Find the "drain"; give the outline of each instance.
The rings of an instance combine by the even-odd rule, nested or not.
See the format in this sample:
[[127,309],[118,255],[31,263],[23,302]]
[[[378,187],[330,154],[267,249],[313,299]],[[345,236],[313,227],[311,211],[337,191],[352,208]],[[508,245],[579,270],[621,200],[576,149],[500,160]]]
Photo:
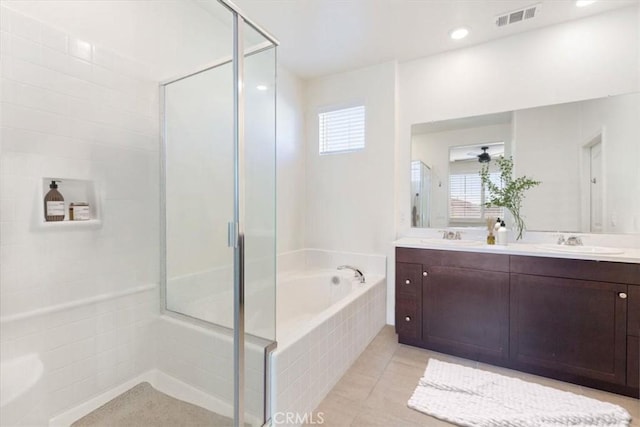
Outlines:
[[333,276],[331,279],[332,284],[337,285],[340,283],[340,278],[337,276]]

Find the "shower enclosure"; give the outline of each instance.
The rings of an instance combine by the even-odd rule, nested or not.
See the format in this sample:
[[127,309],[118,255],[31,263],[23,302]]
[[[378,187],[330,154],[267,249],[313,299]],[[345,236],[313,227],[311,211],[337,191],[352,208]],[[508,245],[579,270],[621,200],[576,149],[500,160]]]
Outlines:
[[[233,362],[214,389],[233,383],[234,418],[236,425],[243,425],[244,418],[262,423],[269,419],[269,354],[275,347],[275,89],[276,77],[276,40],[248,21],[231,5],[226,5],[231,31],[227,54],[205,67],[161,83],[161,97],[163,137],[162,238],[163,258],[162,267],[163,303],[168,314],[200,323],[232,338],[218,348],[222,360]],[[245,406],[245,394],[252,397]]]
[[[275,347],[275,146],[276,40],[225,0],[74,0],[1,0],[0,5],[0,134],[0,221],[2,225],[0,249],[0,426],[69,426],[116,399],[132,397],[127,391],[139,385],[201,407],[209,419],[233,419],[233,425],[262,425],[270,419],[270,353]],[[43,201],[51,180],[56,180],[67,204],[84,201],[90,208],[90,220],[45,222]],[[172,413],[185,424],[189,424],[189,409]],[[124,405],[126,414],[136,415],[137,405]],[[119,424],[109,410],[105,424]],[[171,424],[165,418],[156,425]]]

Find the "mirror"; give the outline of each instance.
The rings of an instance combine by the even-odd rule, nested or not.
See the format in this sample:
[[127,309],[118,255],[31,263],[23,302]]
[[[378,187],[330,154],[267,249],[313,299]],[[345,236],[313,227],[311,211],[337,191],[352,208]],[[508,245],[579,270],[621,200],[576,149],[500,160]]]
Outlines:
[[525,175],[542,183],[526,192],[522,210],[527,230],[600,233],[635,233],[640,231],[640,147],[640,93],[623,95],[443,121],[412,125],[411,156],[411,223],[413,227],[484,227],[487,216],[510,216],[497,207],[484,208],[485,195],[480,182],[479,172],[483,161],[489,160],[489,172],[500,178],[494,159],[501,155],[514,157],[514,176]]

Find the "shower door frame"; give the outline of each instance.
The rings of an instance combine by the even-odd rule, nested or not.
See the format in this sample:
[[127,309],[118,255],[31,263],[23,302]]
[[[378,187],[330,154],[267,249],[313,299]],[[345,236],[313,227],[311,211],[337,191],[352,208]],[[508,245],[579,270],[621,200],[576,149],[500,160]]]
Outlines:
[[[234,127],[233,131],[234,157],[234,218],[228,225],[228,246],[234,249],[234,322],[233,327],[234,367],[234,427],[244,427],[244,383],[245,359],[244,355],[245,333],[244,313],[245,307],[244,293],[245,289],[244,276],[245,238],[245,190],[244,186],[245,176],[245,157],[244,118],[245,114],[244,91],[244,57],[252,55],[273,48],[276,56],[279,42],[274,36],[250,19],[234,4],[227,0],[215,0],[232,13],[233,31],[233,52],[231,57],[225,57],[213,62],[198,70],[162,81],[159,85],[160,93],[160,117],[161,157],[160,167],[162,187],[160,193],[160,224],[161,228],[160,245],[161,266],[160,270],[161,308],[163,314],[196,322],[201,325],[227,331],[226,327],[168,309],[166,295],[167,276],[166,271],[167,258],[166,241],[166,148],[167,144],[165,122],[165,90],[168,85],[229,63],[233,64],[233,91]],[[269,341],[265,346],[265,376],[264,380],[265,390],[264,418],[267,422],[271,419],[270,374],[269,354],[277,347],[276,341]],[[248,25],[268,40],[245,52],[243,32],[244,25]]]

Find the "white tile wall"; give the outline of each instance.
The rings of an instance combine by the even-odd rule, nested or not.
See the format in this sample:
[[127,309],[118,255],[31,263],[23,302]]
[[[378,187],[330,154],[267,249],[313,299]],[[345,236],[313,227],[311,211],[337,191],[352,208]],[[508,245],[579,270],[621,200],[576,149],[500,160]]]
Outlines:
[[[155,365],[156,350],[153,332],[153,324],[158,315],[159,300],[157,286],[149,286],[127,296],[108,298],[98,302],[80,304],[74,307],[21,319],[2,321],[0,338],[0,359],[5,362],[27,354],[36,353],[44,366],[44,374],[27,397],[21,398],[7,410],[0,411],[0,425],[46,425],[50,417],[108,390]],[[17,405],[21,410],[14,410]]]
[[[158,175],[158,85],[145,75],[147,67],[1,6],[0,11],[0,142],[0,340],[0,360],[5,361],[28,353],[37,353],[44,364],[44,374],[30,399],[7,419],[7,411],[3,411],[2,425],[44,425],[50,417],[155,366],[155,341],[150,325],[158,315]],[[100,186],[103,226],[97,229],[43,229],[34,226],[44,214],[39,184],[43,177],[57,176],[95,181]],[[59,189],[64,196],[64,181]]]

